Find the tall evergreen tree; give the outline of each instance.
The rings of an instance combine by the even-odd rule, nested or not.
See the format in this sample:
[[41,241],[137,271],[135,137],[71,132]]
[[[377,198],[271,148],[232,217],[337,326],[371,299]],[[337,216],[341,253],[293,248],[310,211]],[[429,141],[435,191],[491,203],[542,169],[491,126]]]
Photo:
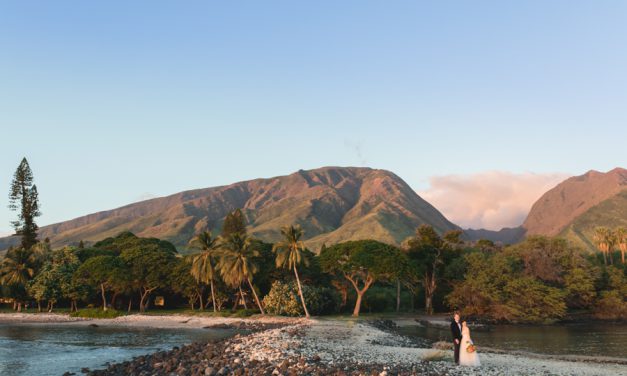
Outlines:
[[225,218],[222,229],[222,238],[225,239],[229,238],[233,234],[237,233],[241,235],[246,235],[246,219],[244,215],[240,209],[236,209],[236,210],[228,214]]
[[21,236],[21,244],[24,249],[29,249],[37,243],[37,235],[38,227],[35,222],[35,218],[41,215],[39,208],[38,194],[36,185],[33,182],[33,175],[26,158],[23,158],[14,175],[10,190],[9,199],[9,208],[13,211],[19,211],[18,219],[11,224],[15,229],[17,235]]

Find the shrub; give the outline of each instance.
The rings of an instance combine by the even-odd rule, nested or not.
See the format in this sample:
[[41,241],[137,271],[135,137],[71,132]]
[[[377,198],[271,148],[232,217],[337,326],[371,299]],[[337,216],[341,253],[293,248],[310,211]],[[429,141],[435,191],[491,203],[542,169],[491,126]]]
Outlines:
[[113,309],[110,309],[106,311],[99,309],[87,308],[89,309],[84,309],[74,312],[70,314],[71,317],[92,318],[114,318],[125,315],[126,313],[122,311],[118,311]]
[[601,298],[597,302],[594,309],[594,313],[597,318],[614,320],[619,319],[627,319],[627,304],[624,299],[618,291],[606,291],[601,294]]
[[[267,312],[274,315],[295,316],[300,316],[304,314],[296,283],[284,283],[280,281],[275,281],[272,285],[270,292],[264,297],[263,301]],[[338,311],[340,303],[340,298],[336,291],[329,288],[304,285],[302,285],[303,293],[310,314],[315,315],[331,314]]]
[[449,357],[445,352],[441,351],[433,351],[428,353],[423,356],[423,361],[429,362],[436,361],[443,361],[449,358]]
[[452,342],[440,341],[433,343],[432,347],[437,350],[454,350],[454,347]]

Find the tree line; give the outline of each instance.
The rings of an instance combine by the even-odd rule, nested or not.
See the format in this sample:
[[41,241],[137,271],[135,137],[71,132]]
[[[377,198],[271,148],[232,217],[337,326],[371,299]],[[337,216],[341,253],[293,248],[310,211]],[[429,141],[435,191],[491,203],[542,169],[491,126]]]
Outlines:
[[303,242],[304,230],[297,224],[282,227],[280,240],[271,245],[247,234],[245,216],[239,208],[226,215],[220,233],[208,230],[196,234],[189,242],[190,254],[181,254],[170,242],[154,238],[144,238],[125,232],[87,246],[82,243],[53,250],[48,240],[38,241],[34,218],[40,214],[36,190],[28,163],[23,159],[11,185],[12,209],[18,211],[18,219],[13,224],[22,241],[19,246],[9,249],[0,266],[0,281],[3,297],[12,300],[14,309],[20,311],[25,304],[32,302],[41,310],[51,311],[62,304],[77,312],[80,306],[99,306],[104,312],[111,309],[144,312],[153,305],[155,295],[164,296],[168,307],[187,305],[192,310],[232,311],[242,308],[262,314],[315,315],[350,312],[357,317],[364,308],[370,312],[424,309],[426,313],[459,309],[465,314],[492,321],[515,322],[542,322],[563,319],[568,312],[585,312],[602,319],[627,319],[627,270],[624,260],[624,231],[617,229],[608,236],[596,238],[600,253],[590,254],[561,238],[531,237],[516,245],[501,246],[487,240],[464,242],[462,231],[450,231],[440,235],[432,226],[423,225],[399,247],[369,239],[343,242],[329,246],[323,245],[317,254],[310,251]]

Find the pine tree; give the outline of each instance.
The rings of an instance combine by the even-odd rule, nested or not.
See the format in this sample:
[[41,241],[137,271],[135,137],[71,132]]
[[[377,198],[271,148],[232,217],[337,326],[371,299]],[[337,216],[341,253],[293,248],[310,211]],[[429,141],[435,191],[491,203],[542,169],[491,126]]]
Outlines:
[[41,215],[39,208],[38,194],[36,185],[33,182],[33,175],[26,158],[23,158],[14,175],[10,190],[9,199],[9,208],[13,211],[19,211],[18,219],[11,223],[15,230],[17,235],[22,236],[21,244],[24,249],[29,249],[37,243],[37,235],[38,227],[35,222],[35,218]]
[[246,235],[246,220],[244,215],[240,209],[237,209],[226,216],[223,224],[222,231],[222,238],[226,239],[230,237],[230,235],[235,234]]

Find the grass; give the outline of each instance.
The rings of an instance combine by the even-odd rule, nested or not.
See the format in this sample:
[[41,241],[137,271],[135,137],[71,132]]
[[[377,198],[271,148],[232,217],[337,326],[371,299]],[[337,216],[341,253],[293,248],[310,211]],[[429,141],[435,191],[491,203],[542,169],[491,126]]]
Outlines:
[[70,313],[70,317],[93,318],[102,318],[106,319],[119,317],[127,314],[123,311],[119,311],[112,309],[105,311],[101,309],[91,308],[86,309],[82,309],[76,312]]
[[447,360],[450,357],[443,351],[432,351],[423,356],[423,360],[427,362],[434,362]]

